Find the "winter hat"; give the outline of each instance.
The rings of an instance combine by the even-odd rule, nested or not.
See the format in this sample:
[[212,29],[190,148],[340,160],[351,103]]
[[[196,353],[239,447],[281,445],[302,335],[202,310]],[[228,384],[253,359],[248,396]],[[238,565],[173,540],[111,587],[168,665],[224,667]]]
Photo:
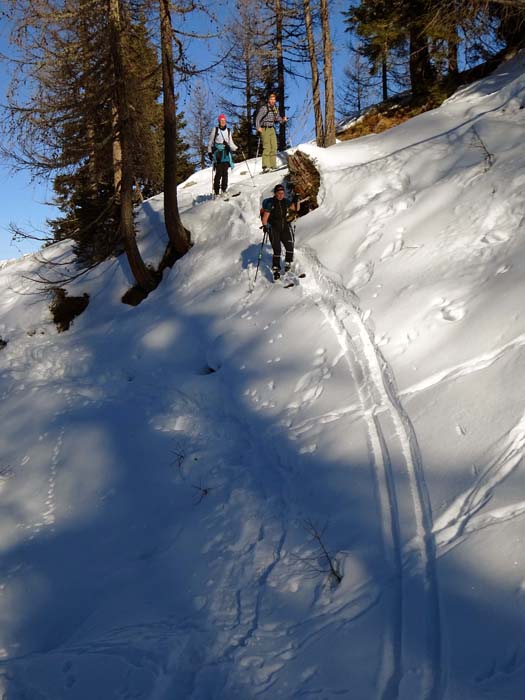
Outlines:
[[274,193],[276,193],[279,191],[285,191],[285,189],[283,185],[281,184],[277,184],[274,188]]
[[226,116],[223,114],[221,114],[218,117],[218,121],[220,122],[223,118],[226,122]]

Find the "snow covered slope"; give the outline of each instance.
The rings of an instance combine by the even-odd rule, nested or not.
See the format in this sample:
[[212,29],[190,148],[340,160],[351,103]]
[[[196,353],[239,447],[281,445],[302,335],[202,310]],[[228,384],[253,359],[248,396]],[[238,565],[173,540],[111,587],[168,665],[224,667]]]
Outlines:
[[[238,700],[299,698],[369,700],[520,700],[525,697],[525,461],[525,314],[525,142],[525,58],[520,55],[490,77],[457,93],[440,108],[383,134],[324,149],[303,145],[322,172],[321,207],[297,222],[297,260],[308,276],[290,290],[271,283],[268,249],[255,286],[253,280],[261,240],[259,206],[283,173],[260,174],[260,161],[235,166],[231,189],[241,194],[223,202],[209,199],[211,171],[201,171],[179,188],[181,212],[196,244],[140,306],[131,309],[119,301],[132,281],[124,259],[109,261],[67,287],[70,294],[90,293],[90,305],[66,333],[58,334],[32,276],[43,269],[36,255],[0,265],[0,396],[0,689],[7,700]],[[164,248],[161,195],[145,202],[138,219],[144,256],[155,263]],[[329,549],[342,582],[328,575],[320,546]],[[68,245],[48,248],[43,255],[67,263]]]

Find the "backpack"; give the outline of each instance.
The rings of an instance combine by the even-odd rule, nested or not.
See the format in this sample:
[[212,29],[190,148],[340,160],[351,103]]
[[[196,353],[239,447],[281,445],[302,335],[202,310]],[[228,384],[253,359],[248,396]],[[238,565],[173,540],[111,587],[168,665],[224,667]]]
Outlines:
[[262,205],[260,209],[260,214],[261,222],[263,217],[263,216],[266,211],[264,207],[269,206],[269,202],[271,202],[271,207],[269,211],[271,212],[273,209],[273,197],[271,198],[267,198],[263,200]]
[[[265,206],[270,207],[269,211],[270,217],[274,207],[274,197],[270,197],[272,198],[267,198],[263,200],[260,210],[261,223],[265,212],[268,213],[268,209],[265,209]],[[289,225],[292,222],[296,219],[297,215],[296,211],[288,210],[287,215],[287,221]]]
[[266,106],[267,107],[267,111],[266,112],[263,116],[263,118],[267,116],[268,112],[270,111],[265,101],[260,101],[257,105],[255,109],[252,114],[252,124],[254,129],[256,129],[256,119],[258,114],[261,109],[262,108]]

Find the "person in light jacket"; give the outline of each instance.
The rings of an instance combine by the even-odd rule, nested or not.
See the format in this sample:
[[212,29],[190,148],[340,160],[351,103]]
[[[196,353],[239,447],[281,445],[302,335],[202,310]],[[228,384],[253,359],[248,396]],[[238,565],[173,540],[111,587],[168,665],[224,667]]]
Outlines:
[[234,143],[232,138],[231,131],[227,126],[227,121],[225,115],[221,114],[218,118],[218,125],[214,127],[211,133],[208,145],[208,154],[210,161],[214,164],[215,172],[213,183],[214,195],[218,196],[220,192],[226,193],[228,188],[228,169],[234,167],[234,165],[231,153],[237,151],[237,147]]

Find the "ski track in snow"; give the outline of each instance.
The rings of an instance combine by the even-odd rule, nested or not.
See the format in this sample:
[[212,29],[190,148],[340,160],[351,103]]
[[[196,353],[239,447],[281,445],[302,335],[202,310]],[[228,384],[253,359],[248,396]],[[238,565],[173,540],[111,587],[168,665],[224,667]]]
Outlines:
[[496,487],[512,474],[525,455],[525,413],[520,420],[503,440],[501,445],[483,473],[479,475],[474,484],[462,494],[458,496],[452,504],[435,522],[434,529],[437,544],[440,553],[445,553],[458,544],[469,534],[494,524],[518,517],[524,512],[524,507],[522,502],[502,508],[474,517],[489,501]]
[[[502,358],[507,352],[525,346],[525,335],[522,334],[501,346],[454,366],[448,367],[433,374],[418,382],[398,391],[398,397],[403,398],[408,398],[431,389],[442,383],[455,380],[486,369]],[[359,404],[354,403],[333,411],[323,413],[294,425],[292,429],[295,435],[298,436],[309,431],[314,426],[320,423],[324,424],[336,421],[346,416],[354,414],[357,418],[361,408]],[[384,410],[379,406],[378,411]]]
[[[304,262],[308,277],[300,285],[321,311],[335,333],[351,374],[358,387],[360,403],[323,416],[320,421],[326,423],[353,412],[364,417],[368,428],[370,454],[377,485],[384,554],[388,572],[388,595],[383,591],[389,611],[389,620],[385,628],[377,689],[378,700],[408,700],[417,697],[423,700],[438,700],[441,691],[440,670],[441,638],[432,519],[417,440],[411,423],[401,405],[390,369],[371,338],[352,292],[328,277],[312,251],[298,248],[298,258]],[[237,588],[235,583],[244,579],[243,572],[247,562],[235,564],[219,588],[229,598],[236,589],[236,623],[225,624],[218,611],[232,608],[219,596],[211,608],[216,610],[215,625],[227,635],[217,647],[230,649],[226,654],[241,653],[236,664],[252,670],[252,682],[259,692],[268,691],[285,660],[293,659],[301,647],[326,627],[334,624],[332,615],[318,625],[310,619],[304,631],[296,630],[295,650],[283,647],[281,662],[275,656],[273,664],[246,653],[245,649],[256,636],[260,656],[262,630],[259,623],[259,610],[265,582],[278,562],[286,534],[281,533],[280,542],[273,559],[250,586]],[[318,348],[313,369],[297,381],[294,391],[297,398],[286,405],[280,424],[297,438],[314,425],[314,420],[299,421],[302,409],[312,405],[322,394],[324,381],[331,376],[323,348]],[[235,307],[228,317],[252,318],[252,307],[267,291],[261,285],[257,293]],[[255,409],[272,408],[271,402],[260,400],[256,389],[247,390]],[[403,247],[402,235],[398,235],[395,241],[384,251],[383,258],[390,257]],[[403,567],[403,542],[412,542],[411,568]],[[406,490],[411,504],[411,514],[402,516],[398,504],[399,494],[406,500]],[[366,610],[377,601],[377,595],[370,591],[361,610]],[[399,464],[405,465],[402,480],[396,472]],[[267,462],[279,464],[279,455],[273,455]],[[423,659],[415,658],[411,648],[423,653]],[[292,313],[297,304],[292,303],[284,315]],[[315,442],[300,449],[316,450]],[[313,627],[304,638],[307,627]]]
[[[390,618],[383,642],[383,651],[378,681],[378,699],[383,700],[406,699],[437,700],[441,694],[440,664],[441,650],[439,603],[435,558],[435,545],[432,530],[432,517],[417,440],[408,416],[401,405],[391,370],[374,344],[364,323],[354,295],[341,284],[326,275],[313,251],[303,248],[298,252],[308,275],[303,286],[327,319],[338,339],[344,356],[359,390],[362,414],[367,422],[371,457],[377,483],[385,559],[391,575]],[[410,517],[402,517],[398,507],[399,489],[408,489],[412,506]],[[402,568],[403,541],[412,541],[415,566],[409,571]],[[414,660],[408,650],[413,647],[423,652],[423,660]],[[404,464],[403,485],[392,465]],[[395,438],[387,438],[391,430]]]
[[455,366],[444,369],[405,389],[400,392],[400,396],[404,397],[416,394],[429,389],[445,381],[452,381],[458,378],[486,369],[501,358],[507,351],[525,346],[525,335],[521,334],[502,346],[476,357]]

